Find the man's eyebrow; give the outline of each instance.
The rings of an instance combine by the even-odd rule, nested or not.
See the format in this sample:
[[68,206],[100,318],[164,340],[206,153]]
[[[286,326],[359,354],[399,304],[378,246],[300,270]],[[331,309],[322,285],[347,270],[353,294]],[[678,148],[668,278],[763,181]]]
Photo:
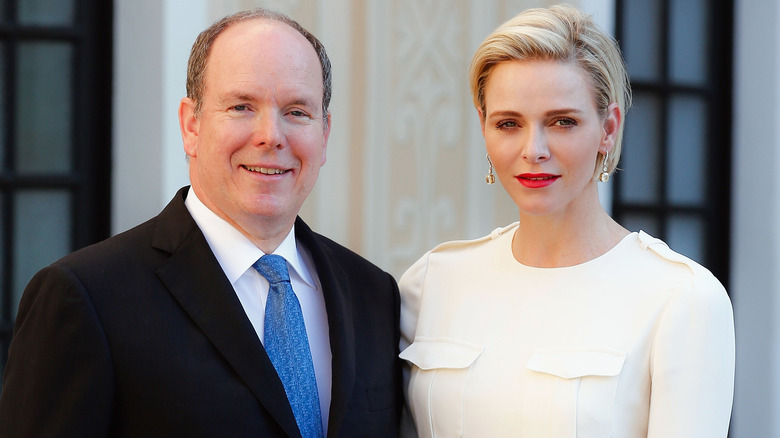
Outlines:
[[314,107],[319,106],[310,99],[302,98],[297,98],[291,101],[290,101],[288,105],[299,105],[309,107]]
[[[258,100],[257,96],[241,91],[228,91],[217,101],[224,106],[238,101],[243,102],[253,102]],[[321,104],[317,102],[315,98],[309,98],[304,96],[302,97],[296,97],[283,104],[287,107],[294,106],[300,106],[311,110],[321,109]]]
[[254,97],[248,94],[241,92],[228,92],[218,101],[222,102],[243,101],[249,101],[254,100]]

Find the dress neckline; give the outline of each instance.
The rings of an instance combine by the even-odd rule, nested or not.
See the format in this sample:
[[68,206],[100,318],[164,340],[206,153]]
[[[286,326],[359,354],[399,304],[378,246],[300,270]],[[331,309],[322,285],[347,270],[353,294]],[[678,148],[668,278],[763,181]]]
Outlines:
[[594,258],[581,263],[569,266],[557,267],[537,267],[524,264],[515,259],[512,250],[512,241],[518,224],[514,224],[515,226],[503,230],[502,237],[505,240],[502,251],[509,264],[529,271],[550,272],[556,272],[583,269],[602,262],[611,258],[614,254],[619,253],[621,248],[629,244],[629,242],[638,240],[639,232],[630,232],[619,241],[611,248],[604,253]]

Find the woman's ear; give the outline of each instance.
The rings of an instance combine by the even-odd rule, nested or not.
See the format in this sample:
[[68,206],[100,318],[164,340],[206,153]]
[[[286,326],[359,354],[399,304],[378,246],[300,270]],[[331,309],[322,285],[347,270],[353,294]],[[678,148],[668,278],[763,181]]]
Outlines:
[[480,123],[482,134],[484,138],[485,132],[485,118],[483,113],[482,110],[478,109],[477,110],[477,111]]
[[608,107],[606,116],[603,123],[603,130],[602,145],[607,152],[611,151],[615,144],[622,121],[622,114],[618,104],[616,103],[611,103]]

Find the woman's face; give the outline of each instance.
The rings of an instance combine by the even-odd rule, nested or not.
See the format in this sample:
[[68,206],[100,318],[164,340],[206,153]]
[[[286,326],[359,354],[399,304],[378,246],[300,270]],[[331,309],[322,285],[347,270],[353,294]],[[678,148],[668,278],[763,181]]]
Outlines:
[[594,173],[598,153],[611,151],[620,121],[620,112],[616,104],[610,105],[606,118],[601,118],[596,108],[592,84],[584,72],[577,64],[543,60],[501,62],[493,68],[484,89],[486,115],[482,115],[482,129],[487,149],[501,183],[519,208],[521,215],[550,215],[562,218],[587,214],[588,209],[598,207],[598,197]]

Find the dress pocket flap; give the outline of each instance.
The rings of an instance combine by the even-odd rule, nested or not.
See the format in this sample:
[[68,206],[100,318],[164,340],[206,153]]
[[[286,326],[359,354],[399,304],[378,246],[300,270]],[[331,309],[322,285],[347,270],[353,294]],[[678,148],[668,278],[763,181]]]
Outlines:
[[557,376],[568,379],[586,376],[617,376],[622,369],[626,356],[626,352],[604,349],[580,349],[572,350],[553,350],[537,351],[529,360],[526,365],[528,369]]
[[410,362],[422,370],[441,369],[459,369],[469,367],[483,351],[483,347],[481,346],[458,340],[448,339],[424,339],[418,338],[402,352],[399,357]]

